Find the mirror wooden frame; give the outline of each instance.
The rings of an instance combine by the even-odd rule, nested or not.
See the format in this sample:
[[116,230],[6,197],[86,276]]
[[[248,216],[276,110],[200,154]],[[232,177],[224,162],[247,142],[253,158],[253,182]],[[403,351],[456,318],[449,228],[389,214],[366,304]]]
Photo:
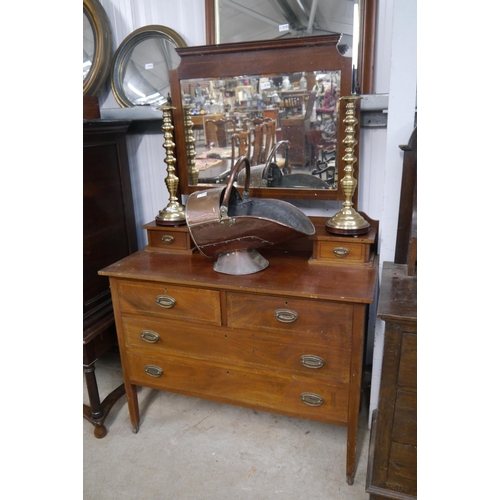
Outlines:
[[97,0],[83,0],[83,11],[87,16],[92,27],[95,38],[95,46],[94,57],[91,68],[83,82],[83,96],[89,96],[96,95],[107,78],[111,67],[112,49],[112,45],[111,32],[107,15],[104,9]]
[[[319,70],[324,71],[341,70],[340,96],[351,95],[352,71],[352,59],[340,55],[336,47],[341,35],[318,36],[214,45],[185,47],[176,49],[181,58],[179,66],[170,72],[173,110],[174,135],[180,195],[185,195],[207,188],[207,184],[200,186],[189,185],[187,166],[187,157],[181,87],[181,80],[192,79],[228,78],[243,75],[264,75]],[[251,188],[250,196],[264,198],[334,200],[343,200],[342,189],[332,190],[281,188]],[[337,144],[337,158],[341,159],[345,154],[345,145],[343,141],[345,134],[344,120],[346,108],[346,102],[340,99]],[[343,165],[339,159],[339,180],[343,174]],[[357,161],[354,165],[354,176],[358,179]],[[352,202],[357,205],[357,189]],[[355,155],[359,157],[359,148],[356,144]]]
[[[372,94],[374,85],[375,35],[376,37],[376,20],[378,0],[360,0],[360,34],[358,64],[358,93],[363,94]],[[207,45],[212,45],[216,43],[216,29],[215,22],[216,16],[214,0],[205,0],[206,41]]]

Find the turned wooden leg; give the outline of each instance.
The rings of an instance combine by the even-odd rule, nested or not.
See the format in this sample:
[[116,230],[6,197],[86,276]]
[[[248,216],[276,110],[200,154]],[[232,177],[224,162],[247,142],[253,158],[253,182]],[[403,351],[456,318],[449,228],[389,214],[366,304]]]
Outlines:
[[115,389],[101,402],[95,375],[94,363],[88,366],[84,366],[84,371],[89,398],[90,406],[83,404],[83,417],[94,426],[94,436],[99,439],[104,438],[107,434],[107,430],[104,424],[106,418],[114,404],[125,394],[125,388],[123,383]]
[[83,409],[84,417],[94,425],[94,434],[96,438],[102,438],[106,436],[107,430],[102,421],[102,418],[104,414],[100,399],[95,372],[95,367],[93,362],[88,366],[84,366],[83,370],[85,377],[90,406],[83,405]]

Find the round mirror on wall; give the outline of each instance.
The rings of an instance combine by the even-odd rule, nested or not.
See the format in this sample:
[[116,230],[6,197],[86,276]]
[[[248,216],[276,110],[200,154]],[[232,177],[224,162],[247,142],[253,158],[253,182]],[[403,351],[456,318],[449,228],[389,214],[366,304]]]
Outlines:
[[146,106],[160,106],[166,102],[171,93],[169,71],[178,66],[180,59],[175,48],[188,46],[181,36],[171,29],[160,25],[149,25],[136,30],[123,40],[116,52],[112,63],[113,71],[111,85],[114,96],[121,107]]
[[112,54],[111,43],[111,32],[107,15],[101,4],[96,0],[83,0],[83,95],[94,95],[98,92],[108,76],[111,65],[111,58]]

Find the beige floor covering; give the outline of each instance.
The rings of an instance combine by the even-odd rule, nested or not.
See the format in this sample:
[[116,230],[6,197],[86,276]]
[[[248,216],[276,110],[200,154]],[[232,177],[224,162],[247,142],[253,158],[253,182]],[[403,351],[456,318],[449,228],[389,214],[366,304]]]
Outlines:
[[[180,499],[185,500],[261,500],[274,499],[297,500],[322,500],[333,499],[368,500],[369,496],[365,491],[369,432],[367,427],[366,402],[360,416],[357,469],[354,485],[349,486],[345,479],[346,428],[258,411],[140,387],[139,396],[141,427],[137,434],[132,433],[125,396],[116,403],[105,422],[109,433],[102,439],[95,439],[92,425],[83,418],[83,499],[142,500]],[[104,356],[96,362],[96,372],[102,399],[123,381],[119,356],[112,353]],[[83,403],[89,403],[85,381],[83,385]]]

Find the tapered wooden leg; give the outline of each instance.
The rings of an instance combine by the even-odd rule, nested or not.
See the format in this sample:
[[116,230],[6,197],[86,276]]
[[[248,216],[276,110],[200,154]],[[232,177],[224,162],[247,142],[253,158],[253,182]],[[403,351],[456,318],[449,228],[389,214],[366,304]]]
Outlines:
[[126,382],[125,386],[129,411],[130,418],[132,425],[132,429],[133,433],[137,433],[139,429],[140,419],[139,407],[138,403],[137,390],[137,386]]

